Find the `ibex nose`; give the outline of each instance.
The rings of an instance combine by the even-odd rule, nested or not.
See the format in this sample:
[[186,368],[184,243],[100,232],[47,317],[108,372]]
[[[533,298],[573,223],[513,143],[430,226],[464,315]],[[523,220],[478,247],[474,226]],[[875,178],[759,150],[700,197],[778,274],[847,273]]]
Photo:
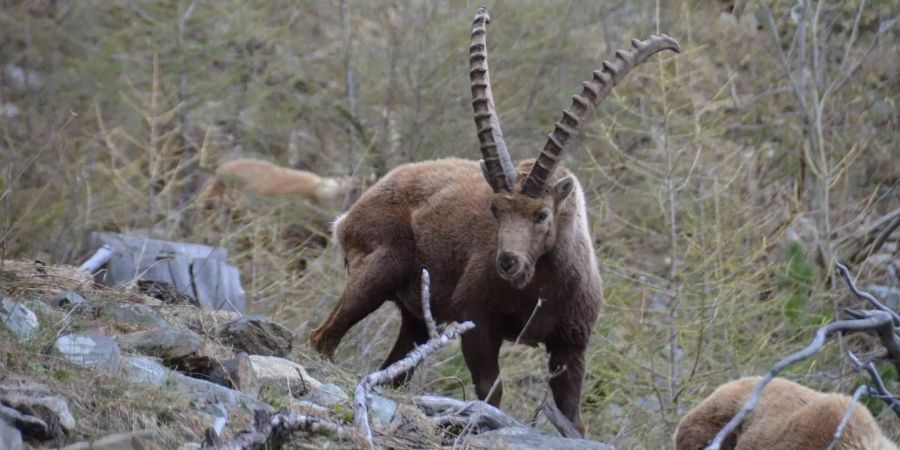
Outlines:
[[504,273],[508,273],[512,272],[516,265],[517,259],[513,253],[507,252],[501,252],[497,259],[498,268]]

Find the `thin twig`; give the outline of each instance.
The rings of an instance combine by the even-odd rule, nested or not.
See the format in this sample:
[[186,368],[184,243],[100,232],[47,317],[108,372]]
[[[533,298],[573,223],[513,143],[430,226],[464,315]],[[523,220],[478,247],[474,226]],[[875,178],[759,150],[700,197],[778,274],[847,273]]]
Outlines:
[[852,399],[848,407],[834,433],[833,439],[826,450],[834,450],[838,444],[843,433],[850,419],[855,411],[856,405],[859,399],[863,394],[868,392],[867,385],[860,385],[854,392]]

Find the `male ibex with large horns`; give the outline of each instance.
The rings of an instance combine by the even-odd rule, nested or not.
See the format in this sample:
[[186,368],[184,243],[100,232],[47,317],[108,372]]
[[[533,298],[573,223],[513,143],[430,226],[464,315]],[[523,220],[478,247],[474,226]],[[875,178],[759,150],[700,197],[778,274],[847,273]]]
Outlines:
[[[678,42],[665,35],[632,41],[633,51],[618,50],[615,61],[603,63],[556,125],[538,158],[513,165],[501,131],[492,95],[487,61],[486,28],[491,18],[482,6],[475,15],[470,46],[470,76],[475,120],[483,158],[482,163],[459,159],[446,159],[402,165],[393,170],[366,192],[335,224],[335,234],[347,258],[348,278],[344,292],[327,320],[310,335],[315,349],[330,358],[347,330],[389,299],[398,304],[402,319],[399,336],[384,365],[392,364],[428,338],[420,303],[420,269],[430,270],[433,316],[439,321],[473,320],[477,327],[462,336],[462,350],[479,398],[498,406],[503,391],[498,386],[492,390],[500,371],[498,357],[502,341],[517,339],[531,345],[544,343],[549,354],[550,385],[556,404],[581,432],[585,430],[579,411],[585,364],[584,354],[602,302],[601,282],[591,239],[583,191],[575,176],[557,166],[567,142],[629,70],[663,49],[679,51]],[[524,330],[540,297],[545,303]]]

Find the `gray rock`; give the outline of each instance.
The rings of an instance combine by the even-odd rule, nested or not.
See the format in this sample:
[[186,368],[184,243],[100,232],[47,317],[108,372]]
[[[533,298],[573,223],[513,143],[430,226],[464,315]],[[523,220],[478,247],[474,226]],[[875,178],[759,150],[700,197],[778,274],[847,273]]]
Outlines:
[[211,428],[215,431],[216,435],[221,435],[224,428],[228,422],[228,412],[224,405],[220,403],[208,404],[203,410],[203,413],[209,416],[212,420]]
[[269,387],[279,387],[297,397],[305,395],[309,392],[322,386],[322,383],[309,375],[303,366],[287,359],[272,356],[250,355],[251,368],[261,385]]
[[288,329],[261,316],[244,316],[224,325],[220,331],[220,336],[225,343],[252,355],[275,356],[285,357],[292,348],[293,335]]
[[118,370],[121,359],[121,353],[118,345],[114,340],[99,334],[83,334],[75,333],[62,336],[56,340],[55,349],[66,359],[75,364],[115,374]]
[[22,450],[23,446],[22,437],[18,429],[11,425],[6,420],[0,419],[0,444],[2,444],[4,449],[11,450]]
[[126,350],[162,359],[168,367],[172,367],[184,372],[201,373],[207,373],[217,365],[204,339],[196,333],[167,328],[157,328],[149,330],[118,336],[117,341]]
[[220,365],[214,368],[209,375],[211,380],[221,385],[235,389],[248,395],[254,398],[258,398],[261,386],[261,382],[253,368],[250,356],[245,353],[240,353],[236,357],[222,361]]
[[148,430],[140,431],[112,434],[93,440],[81,442],[64,447],[60,450],[163,450],[154,435],[154,433]]
[[329,383],[313,389],[303,398],[306,400],[322,406],[329,407],[333,406],[335,404],[349,400],[349,398],[339,386]]
[[399,418],[397,414],[398,407],[396,402],[388,398],[375,394],[370,394],[369,399],[368,406],[373,425],[378,429],[387,430],[399,424]]
[[191,395],[209,404],[214,403],[220,403],[224,404],[226,408],[231,407],[241,407],[251,412],[257,409],[262,409],[273,414],[276,410],[270,405],[255,399],[241,392],[210,382],[190,377],[174,372],[169,380],[174,381],[176,390],[179,392]]
[[147,305],[130,303],[121,303],[109,302],[101,306],[99,310],[100,316],[119,322],[123,322],[142,327],[168,328],[169,325],[162,315],[153,308]]
[[466,440],[467,448],[476,449],[532,450],[560,449],[575,450],[615,450],[612,446],[598,442],[581,439],[572,439],[546,434],[530,428],[516,427],[508,427],[471,436]]
[[143,356],[126,356],[123,361],[122,368],[125,376],[131,383],[148,384],[158,386],[164,385],[167,381],[172,371],[161,364],[154,358]]
[[0,322],[20,339],[30,339],[36,334],[39,328],[39,323],[35,314],[29,309],[20,303],[8,298],[2,298],[0,301]]
[[86,299],[78,293],[70,290],[61,293],[51,299],[51,305],[55,307],[68,309],[81,307],[86,304]]
[[60,439],[64,438],[66,433],[74,429],[75,425],[75,420],[68,408],[66,400],[50,391],[47,387],[41,384],[29,382],[25,382],[17,384],[0,385],[0,419],[11,423],[29,438],[43,441]]

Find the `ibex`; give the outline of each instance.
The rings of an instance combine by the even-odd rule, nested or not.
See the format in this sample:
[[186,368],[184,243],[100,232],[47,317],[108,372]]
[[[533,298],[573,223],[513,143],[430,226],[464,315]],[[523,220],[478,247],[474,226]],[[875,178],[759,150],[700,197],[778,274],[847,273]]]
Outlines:
[[247,158],[239,158],[221,164],[217,167],[214,178],[209,184],[202,195],[203,200],[227,195],[228,188],[235,188],[244,192],[267,196],[295,196],[332,211],[340,211],[345,198],[353,186],[351,177],[326,177],[307,171],[282,167],[263,160]]
[[[470,45],[470,75],[475,123],[483,159],[480,163],[452,158],[398,166],[373,186],[335,223],[334,233],[344,252],[348,273],[347,284],[335,308],[323,324],[310,335],[314,349],[330,358],[347,330],[389,299],[398,304],[401,314],[400,334],[383,367],[395,362],[428,338],[420,304],[420,270],[427,267],[431,274],[431,298],[433,314],[438,322],[473,320],[477,327],[462,336],[462,351],[479,399],[486,399],[499,375],[499,350],[504,339],[535,345],[543,342],[549,355],[550,385],[556,404],[581,432],[585,430],[579,411],[585,364],[584,354],[602,302],[601,281],[588,226],[588,215],[581,186],[573,174],[558,166],[566,144],[617,83],[634,67],[664,49],[679,51],[678,42],[667,36],[651,36],[647,41],[632,41],[634,51],[617,51],[615,62],[604,62],[555,126],[538,158],[514,166],[503,138],[492,95],[487,60],[486,29],[490,19],[484,7],[475,14]],[[503,392],[497,385],[487,402],[498,406]],[[545,302],[526,329],[525,325],[540,299]]]
[[[825,450],[833,440],[835,432],[845,413],[849,409],[852,399],[846,395],[822,393],[785,379],[776,378],[766,385],[755,408],[737,431],[727,440],[722,448],[728,450],[756,450],[773,449],[796,450]],[[720,386],[708,397],[690,411],[680,422],[675,432],[674,445],[675,450],[702,450],[743,406],[761,377],[749,377],[732,381]],[[885,437],[869,411],[858,403],[841,436],[835,450],[896,450],[897,446]]]

